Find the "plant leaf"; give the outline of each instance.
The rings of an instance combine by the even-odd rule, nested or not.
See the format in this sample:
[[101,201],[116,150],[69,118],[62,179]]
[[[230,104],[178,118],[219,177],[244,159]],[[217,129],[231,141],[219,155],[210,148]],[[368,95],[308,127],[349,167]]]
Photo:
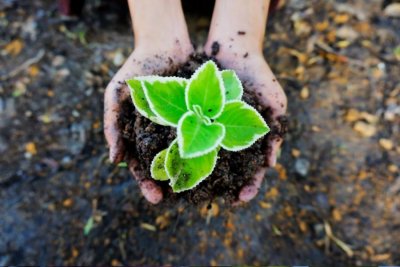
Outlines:
[[191,111],[188,111],[180,120],[178,126],[177,132],[180,154],[182,158],[191,158],[200,156],[208,153],[217,148],[220,144],[223,139],[225,134],[225,130],[223,125],[218,123],[211,123],[208,118],[201,118],[197,115]]
[[207,154],[199,157],[188,159],[184,159],[180,157],[179,149],[178,144],[175,139],[171,144],[167,151],[166,161],[165,162],[166,170],[170,178],[170,185],[175,193],[176,193],[191,189],[198,185],[202,181],[210,175],[214,169],[217,161],[217,151],[216,149]]
[[156,114],[151,110],[143,90],[142,81],[138,79],[140,77],[126,80],[126,82],[130,90],[131,94],[131,98],[134,105],[138,112],[143,116],[158,124],[162,125],[166,125],[166,124],[162,119],[158,118]]
[[185,89],[187,82],[184,78],[170,77],[161,77],[149,78],[143,80],[143,87],[145,95],[151,110],[160,118],[171,126],[176,127],[180,118],[181,118],[184,113],[186,113],[187,109],[185,101]]
[[186,102],[188,109],[193,111],[193,106],[198,105],[202,108],[204,115],[210,118],[215,118],[219,116],[223,109],[223,106],[225,102],[225,91],[222,80],[221,75],[215,63],[210,60],[201,66],[192,76],[186,88]]
[[92,215],[87,221],[84,227],[84,235],[87,236],[90,232],[92,229],[94,225],[94,220]]
[[241,101],[236,100],[227,103],[222,114],[216,121],[224,125],[225,127],[226,133],[221,145],[225,149],[231,151],[238,151],[249,147],[258,139],[268,133],[270,129],[260,114],[251,106]]
[[167,149],[164,149],[155,156],[151,164],[150,172],[153,179],[163,181],[168,180],[169,178],[166,172],[165,167],[165,159],[167,151]]
[[243,93],[243,87],[241,81],[233,70],[222,70],[221,73],[225,89],[225,95],[226,101],[235,100],[241,100]]

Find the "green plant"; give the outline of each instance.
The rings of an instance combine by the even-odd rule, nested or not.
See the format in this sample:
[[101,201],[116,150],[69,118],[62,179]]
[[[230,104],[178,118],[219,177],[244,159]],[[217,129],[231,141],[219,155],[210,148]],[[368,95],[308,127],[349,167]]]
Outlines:
[[228,70],[219,71],[217,67],[213,61],[208,61],[201,66],[192,76],[189,80],[176,77],[144,76],[131,79],[126,81],[131,91],[132,100],[139,113],[156,123],[177,128],[177,137],[168,147],[157,154],[153,160],[151,167],[151,176],[157,180],[170,180],[170,185],[174,192],[181,192],[193,188],[211,174],[217,162],[218,152],[221,147],[229,151],[238,151],[249,147],[257,140],[269,132],[269,128],[259,113],[252,107],[241,100],[243,93],[243,86],[234,71]]

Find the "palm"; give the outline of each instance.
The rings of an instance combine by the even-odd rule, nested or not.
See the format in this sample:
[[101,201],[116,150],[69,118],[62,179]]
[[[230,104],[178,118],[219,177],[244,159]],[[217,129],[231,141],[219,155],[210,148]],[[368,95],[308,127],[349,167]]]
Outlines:
[[[279,120],[281,116],[285,114],[287,105],[287,99],[285,94],[265,60],[262,54],[248,54],[244,57],[238,54],[225,54],[221,53],[217,58],[224,68],[235,70],[247,89],[251,91],[255,92],[260,104],[270,109],[272,113],[272,122],[270,122],[272,131],[268,136],[268,148],[266,152],[266,165],[271,167],[276,164],[276,159],[279,148],[283,140],[280,134],[283,130]],[[242,188],[239,198],[242,201],[248,201],[255,197],[261,184],[267,168],[263,167],[256,172],[253,183]]]

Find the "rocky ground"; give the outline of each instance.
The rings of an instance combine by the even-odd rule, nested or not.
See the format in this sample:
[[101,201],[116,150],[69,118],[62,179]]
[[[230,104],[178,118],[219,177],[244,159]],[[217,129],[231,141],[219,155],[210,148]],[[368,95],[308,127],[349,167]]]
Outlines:
[[[229,209],[217,200],[208,210],[206,206],[196,207],[184,203],[150,206],[142,197],[135,182],[125,168],[111,165],[107,160],[107,151],[102,131],[102,101],[105,86],[132,49],[133,40],[127,15],[122,16],[120,8],[94,0],[89,0],[80,19],[59,16],[55,1],[30,1],[0,0],[0,265],[148,265],[152,264],[209,265],[247,264],[258,265],[391,265],[400,263],[400,185],[400,4],[395,1],[363,0],[341,1],[282,1],[277,12],[270,19],[264,53],[286,91],[289,99],[290,129],[277,167],[270,170],[256,199],[243,207]],[[187,14],[194,44],[203,43],[210,20],[207,15]]]

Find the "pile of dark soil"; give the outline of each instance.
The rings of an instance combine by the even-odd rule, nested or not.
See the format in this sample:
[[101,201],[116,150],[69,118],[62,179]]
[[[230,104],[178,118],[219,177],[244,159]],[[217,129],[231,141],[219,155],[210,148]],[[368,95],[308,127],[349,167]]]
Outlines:
[[[211,175],[194,189],[176,194],[172,193],[171,189],[167,182],[157,182],[163,189],[165,199],[172,199],[183,198],[192,203],[198,204],[207,201],[211,201],[217,197],[222,197],[229,203],[236,201],[241,188],[245,185],[250,184],[253,176],[257,169],[265,164],[265,155],[268,150],[268,141],[274,133],[274,128],[272,131],[249,148],[238,152],[231,152],[221,149],[216,167]],[[119,126],[122,131],[127,153],[127,162],[132,156],[140,161],[139,171],[143,173],[143,177],[150,177],[150,166],[153,158],[160,151],[168,147],[171,142],[176,136],[176,131],[174,128],[157,125],[141,115],[136,111],[130,99],[123,102],[119,120]],[[165,73],[164,76],[175,76],[189,78],[200,65],[210,59],[204,55],[192,55],[190,60],[171,73]],[[270,110],[260,106],[254,93],[244,88],[243,100],[258,110],[267,122],[271,122]]]

